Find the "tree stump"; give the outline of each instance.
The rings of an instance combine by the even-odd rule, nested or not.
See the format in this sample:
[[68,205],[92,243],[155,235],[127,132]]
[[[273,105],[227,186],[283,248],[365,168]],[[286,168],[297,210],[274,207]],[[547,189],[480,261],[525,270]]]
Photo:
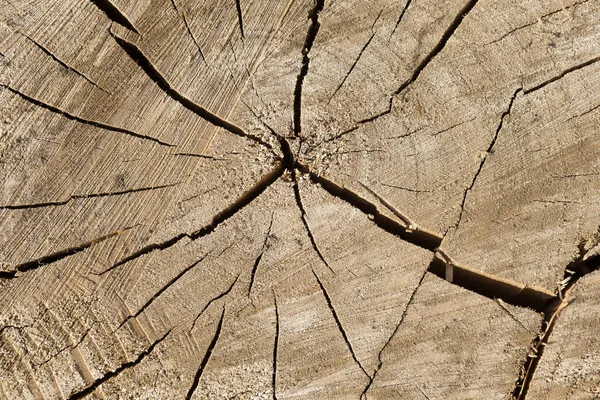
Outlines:
[[0,0],[0,176],[4,183],[0,198],[0,398],[11,399],[588,399],[600,397],[600,294],[600,133],[600,4],[594,1],[462,0],[299,1],[75,0],[46,1]]

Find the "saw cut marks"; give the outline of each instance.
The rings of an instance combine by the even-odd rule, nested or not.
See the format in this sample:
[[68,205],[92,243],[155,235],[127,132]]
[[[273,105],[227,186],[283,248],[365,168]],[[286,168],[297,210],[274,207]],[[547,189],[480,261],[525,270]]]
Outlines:
[[596,306],[600,147],[596,132],[600,113],[598,23],[600,5],[584,0],[511,3],[475,0],[358,2],[354,1],[143,0],[65,0],[40,4],[16,0],[0,2],[0,227],[0,398],[35,398],[288,399],[584,399],[598,395],[597,330]]

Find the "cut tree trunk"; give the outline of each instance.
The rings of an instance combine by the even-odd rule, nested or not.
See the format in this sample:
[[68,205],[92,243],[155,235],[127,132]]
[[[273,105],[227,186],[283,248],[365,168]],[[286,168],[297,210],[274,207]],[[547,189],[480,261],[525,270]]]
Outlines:
[[7,399],[526,399],[588,399],[600,397],[600,229],[600,3],[593,1],[405,0],[401,1],[245,0],[60,0],[50,1],[0,0],[0,281],[0,398]]

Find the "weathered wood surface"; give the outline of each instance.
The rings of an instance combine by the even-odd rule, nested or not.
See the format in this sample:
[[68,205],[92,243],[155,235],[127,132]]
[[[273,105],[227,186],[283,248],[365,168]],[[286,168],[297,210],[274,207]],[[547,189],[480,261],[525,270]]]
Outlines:
[[595,292],[599,281],[599,274],[596,272],[591,275],[584,277],[572,293],[574,301],[571,305],[565,308],[552,333],[551,339],[538,366],[537,371],[530,388],[530,396],[534,398],[557,399],[586,399],[600,396],[600,384],[598,344],[597,326],[599,318],[598,296]]
[[600,5],[594,1],[311,1],[61,0],[42,3],[0,0],[0,301],[0,397],[8,399],[146,398],[519,399],[595,398],[600,392],[598,325],[598,233],[600,206],[600,80]]

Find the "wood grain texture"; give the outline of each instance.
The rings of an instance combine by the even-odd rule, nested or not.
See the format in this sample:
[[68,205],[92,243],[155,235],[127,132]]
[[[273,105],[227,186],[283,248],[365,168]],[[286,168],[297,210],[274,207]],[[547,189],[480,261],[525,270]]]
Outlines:
[[599,274],[596,272],[583,278],[573,290],[572,296],[573,302],[560,313],[550,341],[545,347],[544,354],[538,366],[537,371],[529,390],[531,398],[562,399],[562,398],[585,399],[597,397],[600,392],[600,377],[597,372],[599,368],[598,351],[599,345],[596,329],[598,318],[598,291]]
[[0,295],[0,399],[514,399],[587,399],[598,395],[597,332],[600,145],[599,136],[600,6],[593,0],[503,2],[494,0],[322,1],[55,0],[50,1],[0,0]]

